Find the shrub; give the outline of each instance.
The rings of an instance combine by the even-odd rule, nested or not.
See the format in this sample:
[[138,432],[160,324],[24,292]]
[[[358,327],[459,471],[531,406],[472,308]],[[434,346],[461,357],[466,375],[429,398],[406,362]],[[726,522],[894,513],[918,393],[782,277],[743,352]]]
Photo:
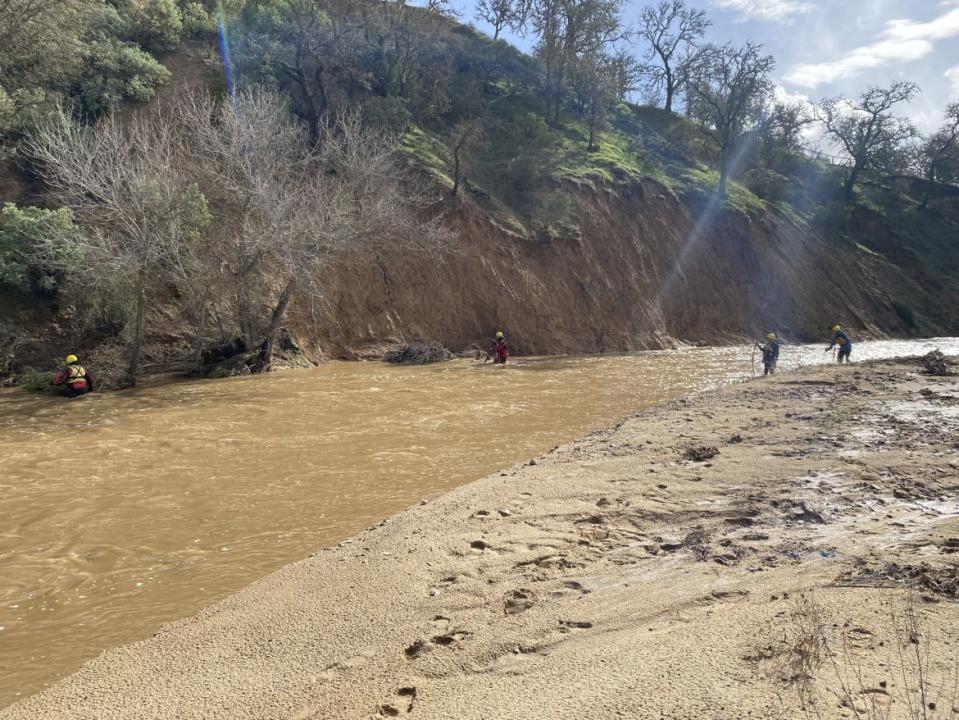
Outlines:
[[791,184],[789,179],[771,170],[757,168],[748,172],[744,180],[744,184],[753,194],[762,199],[772,201],[784,201],[788,199],[791,193]]
[[509,166],[509,173],[515,188],[521,192],[525,192],[530,190],[537,185],[541,177],[541,166],[539,161],[534,155],[527,153],[522,153],[510,161]]
[[78,236],[80,231],[74,223],[72,212],[68,209],[49,210],[35,207],[19,207],[12,203],[6,203],[0,216],[0,284],[24,291],[36,290],[49,292],[56,290],[63,278],[55,268],[70,264],[69,250],[62,249],[69,246],[57,241],[65,238]]
[[88,48],[80,76],[74,80],[71,94],[77,98],[81,110],[94,117],[115,108],[125,101],[146,102],[152,99],[156,88],[168,81],[170,77],[169,71],[150,55],[135,45],[112,38],[93,41]]
[[201,3],[193,1],[183,3],[181,12],[182,20],[183,32],[187,35],[194,37],[201,37],[211,34],[216,33],[217,29],[216,21],[213,15],[205,9]]
[[183,18],[175,0],[147,0],[144,4],[134,7],[127,19],[129,39],[137,43],[146,50],[157,52],[163,52],[175,49],[181,42],[184,29]]
[[45,371],[40,371],[33,368],[26,368],[19,377],[19,385],[29,392],[48,393],[58,393],[60,390],[51,384],[55,376],[55,372]]
[[407,130],[412,120],[412,115],[409,109],[407,100],[396,96],[386,97],[373,96],[363,103],[364,120],[371,125],[388,129],[401,134]]
[[832,201],[824,204],[818,209],[814,216],[813,221],[819,228],[826,230],[842,230],[845,226],[849,217],[850,209],[848,205],[841,201]]

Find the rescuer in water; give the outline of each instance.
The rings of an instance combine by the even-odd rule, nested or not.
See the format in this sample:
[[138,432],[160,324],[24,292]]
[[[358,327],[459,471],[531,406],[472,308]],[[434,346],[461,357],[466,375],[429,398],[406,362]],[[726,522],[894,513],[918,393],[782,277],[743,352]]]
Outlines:
[[852,343],[851,339],[847,333],[843,331],[840,325],[837,325],[832,328],[834,335],[832,343],[825,351],[828,352],[838,345],[837,362],[841,364],[844,362],[849,363],[852,349]]
[[779,357],[781,344],[775,333],[769,333],[766,337],[766,344],[764,345],[757,343],[756,347],[762,352],[762,360],[764,368],[764,375],[771,375],[775,373]]
[[68,398],[74,398],[94,391],[94,377],[80,364],[76,355],[70,354],[65,359],[65,366],[58,371],[51,384],[57,386],[67,386],[64,395]]
[[494,364],[506,364],[509,357],[509,349],[503,332],[499,330],[496,334],[490,350],[487,355],[487,361],[492,359]]

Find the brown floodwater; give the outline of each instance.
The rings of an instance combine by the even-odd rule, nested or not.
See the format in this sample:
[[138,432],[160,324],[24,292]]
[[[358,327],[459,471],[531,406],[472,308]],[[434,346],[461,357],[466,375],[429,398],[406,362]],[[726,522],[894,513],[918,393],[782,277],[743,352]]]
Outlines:
[[[109,647],[147,637],[163,623],[186,616],[287,563],[343,539],[423,498],[528,458],[652,404],[749,377],[753,368],[751,350],[741,348],[710,348],[597,357],[525,359],[503,370],[469,360],[424,367],[393,367],[378,363],[332,363],[316,369],[217,381],[182,381],[67,401],[10,389],[0,394],[0,708],[38,690]],[[887,342],[856,345],[858,359],[924,352],[934,347],[959,354],[957,339],[916,343]],[[818,346],[784,349],[783,369],[827,358]]]

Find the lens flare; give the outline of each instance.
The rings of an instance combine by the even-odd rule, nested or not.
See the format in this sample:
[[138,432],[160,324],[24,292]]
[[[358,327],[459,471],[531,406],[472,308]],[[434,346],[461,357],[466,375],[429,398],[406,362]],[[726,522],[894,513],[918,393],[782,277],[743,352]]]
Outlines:
[[217,30],[222,60],[224,65],[227,87],[234,109],[236,108],[236,85],[234,68],[230,50],[229,39],[226,22],[226,15],[224,11],[222,2],[218,2],[217,7]]

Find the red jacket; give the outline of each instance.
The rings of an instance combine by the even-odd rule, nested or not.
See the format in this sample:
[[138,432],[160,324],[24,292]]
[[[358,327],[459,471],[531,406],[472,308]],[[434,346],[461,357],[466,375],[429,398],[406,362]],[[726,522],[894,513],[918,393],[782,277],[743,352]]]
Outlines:
[[94,379],[92,375],[84,368],[78,364],[74,364],[65,366],[59,370],[53,381],[53,385],[61,385],[65,384],[74,389],[82,390],[88,387],[88,379],[92,383]]
[[491,355],[493,355],[494,363],[505,363],[509,357],[509,351],[507,343],[504,339],[497,339],[494,343],[491,350]]

